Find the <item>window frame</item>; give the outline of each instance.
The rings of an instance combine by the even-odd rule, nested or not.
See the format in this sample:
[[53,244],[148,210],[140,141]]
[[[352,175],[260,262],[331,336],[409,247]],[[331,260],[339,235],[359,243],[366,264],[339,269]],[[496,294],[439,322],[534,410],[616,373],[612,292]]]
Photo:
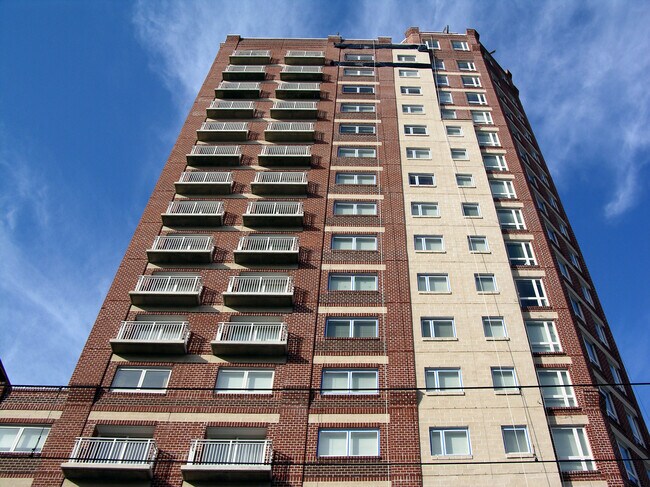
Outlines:
[[361,67],[343,67],[343,76],[369,76],[375,77],[375,71],[373,68]]
[[[458,70],[460,71],[469,72],[475,72],[477,71],[475,63],[473,61],[465,60],[456,60]],[[467,66],[462,68],[461,64],[462,63]]]
[[[491,253],[487,236],[477,235],[468,235],[467,237],[468,245],[468,249],[470,253],[478,253],[476,254]],[[485,250],[481,250],[477,248],[472,247],[476,245],[472,242],[478,241],[478,239],[483,239],[485,246]]]
[[[492,383],[494,392],[498,394],[520,394],[521,392],[520,386],[514,366],[496,366],[490,368]],[[501,374],[501,379],[504,385],[498,386],[495,380],[495,373]],[[512,385],[505,383],[504,377],[506,376],[503,374],[511,374],[512,380]]]
[[397,54],[397,62],[415,62],[418,60],[417,59],[416,55],[408,54]]
[[[537,266],[537,261],[533,249],[531,241],[511,240],[505,240],[506,251],[510,265],[517,266]],[[515,246],[521,249],[523,253],[523,257],[513,257],[510,253],[510,248],[516,247]]]
[[398,70],[398,77],[403,78],[420,78],[420,73],[418,69],[400,68]]
[[[490,179],[489,182],[490,190],[493,198],[513,199],[517,199],[517,195],[515,190],[514,185],[512,180],[494,179]],[[495,192],[495,189],[499,189],[498,186],[501,186],[501,192]]]
[[[420,320],[421,333],[423,339],[436,340],[448,340],[457,338],[456,332],[455,321],[454,317],[421,317]],[[447,325],[451,324],[452,336],[444,336],[436,334],[436,323],[442,324],[443,322]],[[425,329],[429,330],[429,335],[425,334]]]
[[474,124],[483,125],[494,125],[493,117],[490,111],[471,110],[472,120]]
[[[326,458],[331,457],[380,457],[380,430],[377,428],[319,428],[318,433],[317,456]],[[346,451],[344,455],[339,454],[333,455],[325,455],[321,453],[321,440],[323,433],[332,433],[335,432],[346,432]],[[350,454],[351,448],[352,433],[367,433],[372,432],[376,434],[376,447],[375,454],[369,455],[354,455]]]
[[474,88],[478,88],[482,87],[482,85],[481,80],[479,76],[469,75],[461,75],[461,83],[463,87]]
[[[525,326],[529,344],[533,353],[561,353],[563,350],[554,320],[525,320]],[[542,323],[541,329],[544,336],[548,341],[542,342],[531,342],[531,335],[529,332],[529,326],[538,326]],[[551,349],[549,350],[535,350],[536,346],[538,348],[543,347]],[[553,341],[554,337],[556,341]]]
[[628,478],[630,482],[636,485],[640,485],[640,478],[636,470],[634,463],[634,457],[633,457],[630,449],[622,443],[620,439],[616,440],[621,459]]
[[476,134],[479,147],[483,148],[484,147],[500,147],[501,145],[499,137],[497,132],[487,131],[477,131]]
[[[535,306],[540,307],[548,307],[550,303],[547,295],[545,291],[545,287],[542,278],[516,278],[515,280],[517,293],[521,307]],[[528,282],[532,283],[532,287],[534,292],[534,296],[527,296],[523,297],[520,293],[519,282]],[[534,300],[535,304],[524,304],[524,299],[526,302]]]
[[[377,202],[373,201],[355,201],[339,200],[335,200],[333,204],[333,216],[377,216],[378,212],[378,207]],[[373,205],[374,209],[372,213],[363,214],[358,212],[360,205]],[[341,205],[352,205],[353,213],[347,214],[336,213],[341,207]]]
[[[476,202],[465,202],[461,203],[461,213],[464,218],[482,218],[482,214],[480,204]],[[475,215],[471,215],[467,214],[466,210],[471,207],[475,207],[477,210],[477,214]]]
[[461,137],[465,135],[461,126],[455,126],[447,125],[446,124],[445,129],[446,136],[451,137]]
[[[501,427],[505,453],[510,456],[529,455],[533,453],[533,450],[529,435],[528,430],[526,425],[505,425]],[[506,434],[507,431],[511,431],[516,434],[519,431],[523,431],[526,439],[526,451],[508,451],[507,447]],[[515,435],[515,440],[517,445],[519,445],[519,440]]]
[[[172,369],[168,367],[157,367],[135,366],[121,366],[116,369],[111,383],[110,392],[127,393],[142,393],[165,394],[171,377]],[[114,387],[113,384],[121,371],[128,371],[131,370],[136,370],[140,372],[140,375],[137,386],[132,388],[118,387]],[[142,388],[142,385],[145,380],[148,371],[167,371],[167,376],[163,387],[159,388]]]
[[435,82],[435,86],[440,87],[448,87],[450,86],[449,79],[448,75],[444,74],[435,74],[434,78]]
[[348,53],[350,54],[345,54],[345,60],[348,61],[374,61],[374,55],[372,54],[354,53]]
[[465,161],[469,160],[469,154],[466,148],[450,148],[450,155],[452,160],[460,160]]
[[[377,150],[373,147],[351,147],[339,146],[337,149],[337,157],[344,158],[361,158],[376,159],[377,155]],[[362,151],[369,151],[368,154],[372,153],[372,155],[362,155],[365,153]],[[351,151],[350,154],[345,155],[345,151]]]
[[[378,338],[378,318],[368,317],[339,317],[331,316],[326,318],[325,327],[325,338],[341,338],[370,339]],[[332,335],[328,335],[329,323],[332,321],[348,321],[349,325],[349,337],[339,337]],[[364,321],[374,321],[374,336],[370,337],[362,336],[356,334],[359,329],[356,324],[357,321],[361,322]]]
[[[376,125],[372,124],[361,124],[339,123],[339,135],[376,135]],[[372,129],[367,132],[360,130],[362,128],[367,129]],[[348,129],[353,127],[354,131],[343,131]]]
[[[411,216],[417,218],[440,218],[440,208],[438,202],[411,202],[410,207],[411,205]],[[423,205],[435,207],[435,215],[426,215],[422,214],[421,208]],[[413,213],[414,208],[418,208],[418,214]]]
[[[436,179],[434,173],[408,173],[408,178],[409,186],[414,187],[436,187]],[[425,182],[421,182],[421,179],[425,181],[430,178],[431,182],[430,184]]]
[[[415,252],[422,253],[444,253],[445,251],[444,239],[442,235],[417,235],[417,234],[413,236],[414,238],[414,248]],[[436,238],[440,244],[440,250],[427,250],[425,245],[427,240],[435,240]],[[422,249],[418,249],[418,241],[422,241]]]
[[[565,467],[569,462],[580,462],[581,468],[577,471],[594,471],[596,468],[588,439],[584,427],[580,426],[554,426],[550,428],[551,430],[551,435],[555,449],[559,462],[559,468],[561,472],[572,471],[576,469]],[[572,448],[580,454],[568,456],[565,458],[560,457],[555,432],[561,430],[571,430],[575,448]],[[587,448],[585,452],[583,446]]]
[[[427,393],[452,394],[463,394],[464,392],[462,376],[462,371],[460,367],[425,367],[425,387]],[[440,387],[440,379],[439,374],[442,373],[448,373],[452,372],[455,373],[459,384],[459,388],[444,388]],[[433,387],[430,387],[429,377],[433,376]]]
[[[417,284],[417,288],[418,292],[422,293],[441,294],[447,294],[451,293],[451,290],[449,276],[447,273],[416,273]],[[444,291],[438,291],[432,290],[431,282],[430,278],[441,278],[444,277],[447,289]],[[426,283],[425,288],[427,289],[420,289],[420,279],[423,278],[425,283]]]
[[[339,113],[376,113],[376,104],[360,103],[341,103]],[[352,110],[346,109],[351,107],[355,107],[358,109]],[[361,109],[361,107],[370,108],[370,110]]]
[[[503,316],[482,316],[482,322],[484,337],[489,340],[507,340],[508,336],[507,327]],[[499,328],[503,330],[503,336],[495,336],[492,331],[496,327],[493,327],[492,323],[500,323],[501,326],[495,329]],[[490,336],[485,332],[490,329]]]
[[487,99],[485,93],[469,92],[465,92],[466,98],[468,105],[483,106],[488,105]]
[[[48,438],[51,429],[51,425],[21,424],[0,424],[0,431],[5,430],[18,430],[11,444],[8,449],[0,449],[0,452],[4,453],[21,454],[27,454],[40,453]],[[24,448],[17,449],[23,436],[27,430],[40,430],[37,437],[36,444],[33,448],[28,449]]]
[[[359,274],[351,273],[344,273],[332,272],[328,274],[328,286],[327,290],[330,292],[378,292],[378,275],[375,273],[357,273]],[[350,277],[350,289],[332,289],[332,277]],[[374,289],[355,289],[356,285],[357,285],[356,280],[360,277],[372,277],[374,282]]]
[[400,86],[400,94],[405,95],[422,95],[422,88],[419,86]]
[[[501,154],[490,154],[482,153],[482,161],[485,168],[489,170],[502,171],[509,171],[508,166],[505,159],[505,156]],[[493,159],[497,162],[497,165],[486,165],[486,159]]]
[[[434,427],[429,427],[429,435],[431,456],[436,457],[461,456],[471,456],[472,452],[471,441],[468,427],[444,427],[440,428]],[[451,453],[447,451],[445,436],[447,432],[464,432],[467,446],[467,452],[459,453]],[[439,443],[441,454],[434,454],[433,443],[434,443],[433,436],[434,433],[440,433],[440,443]]]
[[[432,153],[430,148],[418,147],[406,147],[406,158],[416,160],[432,160]],[[421,154],[425,156],[420,157]]]
[[583,335],[583,341],[587,354],[589,361],[594,365],[600,368],[600,362],[597,351],[597,347],[590,339]]
[[341,94],[353,94],[368,95],[377,93],[374,85],[341,85]]
[[441,108],[440,111],[442,120],[457,120],[457,115],[456,110],[452,109],[445,109]]
[[[364,252],[377,251],[378,245],[378,240],[376,235],[361,235],[353,234],[355,235],[341,234],[332,234],[330,242],[330,246],[331,250],[344,251]],[[374,242],[374,249],[361,249],[357,248],[357,239],[372,239]],[[351,249],[343,249],[335,248],[335,241],[342,239],[351,239],[353,248]]]
[[[401,105],[403,114],[420,115],[425,114],[425,110],[424,105],[414,104],[403,104]],[[421,111],[415,111],[411,110],[415,107],[419,107],[416,109],[421,109]]]
[[450,43],[452,50],[459,51],[470,51],[469,46],[467,41],[457,40],[450,40]]
[[[491,273],[474,273],[475,286],[477,293],[482,294],[499,294],[499,289],[495,274]],[[493,287],[493,290],[484,290],[484,284],[483,284],[486,279],[490,282]]]
[[439,90],[438,91],[438,101],[440,105],[453,105],[454,103],[453,99],[453,95],[451,91]]
[[[577,400],[568,369],[542,368],[544,369],[536,369],[537,378],[540,385],[540,391],[545,407],[548,408],[556,407],[565,408],[577,407]],[[544,375],[555,375],[560,385],[543,385],[541,377]],[[556,388],[560,394],[545,394],[545,392],[551,391]],[[547,404],[551,401],[561,401],[563,404]]]
[[[505,208],[501,207],[496,209],[499,223],[500,227],[504,229],[526,230],[526,225],[523,216],[523,212],[518,208]],[[504,224],[499,216],[507,213],[514,216],[514,224],[503,225]]]
[[[366,186],[377,186],[377,175],[374,173],[357,173],[337,172],[335,175],[335,184],[340,185],[344,185],[349,186],[353,185]],[[347,183],[339,181],[339,176],[353,176],[356,182],[351,183]],[[370,176],[374,179],[372,183],[360,183],[358,177],[360,176],[364,176],[366,177]]]
[[[417,136],[425,136],[429,135],[428,129],[428,125],[408,124],[404,124],[403,129],[404,135]],[[418,130],[423,130],[423,133],[417,133]]]
[[[379,395],[379,371],[375,368],[334,368],[328,367],[321,370],[321,384],[320,395]],[[325,379],[326,373],[337,374],[341,374],[345,373],[347,376],[347,389],[324,389]],[[375,387],[374,389],[355,389],[353,386],[353,379],[355,374],[359,374],[362,373],[374,373]]]
[[[250,369],[239,367],[219,367],[214,390],[216,394],[261,394],[270,395],[274,393],[273,388],[275,376],[275,369],[271,368],[250,368]],[[239,371],[239,372],[243,372],[242,381],[242,388],[237,389],[223,388],[218,387],[220,377],[224,377],[220,374]],[[249,373],[270,372],[271,388],[262,388],[258,389],[250,388]]]

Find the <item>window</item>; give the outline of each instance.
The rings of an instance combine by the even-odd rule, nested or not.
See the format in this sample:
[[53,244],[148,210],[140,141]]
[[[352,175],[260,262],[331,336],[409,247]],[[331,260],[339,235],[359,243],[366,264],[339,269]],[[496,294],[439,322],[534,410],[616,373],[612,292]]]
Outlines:
[[334,215],[343,216],[371,216],[377,214],[377,207],[375,202],[370,203],[342,202],[338,201],[334,203]]
[[556,369],[538,369],[537,374],[545,407],[573,407],[577,406],[575,395],[570,379],[568,371]]
[[318,457],[337,456],[343,457],[356,456],[379,456],[379,430],[375,429],[363,430],[365,429],[320,429],[318,439]]
[[435,428],[431,428],[430,433],[431,451],[433,456],[462,455],[471,455],[469,433],[467,428],[447,428],[443,429]]
[[605,331],[605,328],[601,324],[596,322],[595,325],[596,332],[599,339],[605,346],[609,346],[609,345]]
[[220,368],[217,376],[216,393],[246,393],[271,394],[272,392],[274,371],[270,369],[238,369]]
[[425,379],[427,392],[441,392],[446,391],[452,393],[462,393],[462,381],[461,370],[458,368],[442,369],[444,368],[431,368],[429,369],[425,369]]
[[580,304],[574,297],[570,295],[569,298],[570,303],[574,314],[579,318],[584,321],[585,321],[585,317]]
[[378,371],[367,369],[350,370],[340,369],[323,369],[322,376],[321,394],[378,394]]
[[421,321],[422,336],[425,338],[454,338],[456,335],[455,330],[455,326],[453,318],[422,318]]
[[626,416],[635,441],[640,445],[645,446],[645,443],[642,436],[641,429],[640,429],[636,415],[627,410],[626,411]]
[[111,391],[116,392],[146,392],[161,393],[165,392],[171,372],[171,369],[159,368],[125,367],[119,367],[116,372],[111,387]]
[[442,87],[446,87],[450,86],[449,83],[449,79],[447,75],[436,74],[435,79],[437,86]]
[[558,224],[560,231],[568,240],[569,237],[569,231],[567,225],[560,221]]
[[609,365],[610,371],[612,375],[613,381],[616,385],[616,386],[621,392],[625,393],[625,387],[623,383],[623,381],[619,368],[610,362]]
[[347,185],[376,185],[376,175],[368,173],[337,173],[335,180],[336,184]]
[[344,73],[342,73],[346,76],[374,76],[375,72],[374,73],[374,69],[368,68],[344,68]]
[[338,157],[364,158],[376,158],[376,149],[372,148],[354,148],[338,147]]
[[562,348],[557,334],[554,322],[550,321],[526,321],[525,323],[529,342],[533,352],[536,353],[561,352]]
[[345,60],[348,61],[373,61],[375,57],[371,54],[346,54],[345,56]]
[[507,337],[507,332],[506,330],[504,318],[500,316],[495,316],[489,317],[482,317],[483,331],[484,329],[484,335],[486,338],[497,339],[502,339]]
[[411,215],[418,217],[440,217],[438,203],[411,203]]
[[453,100],[452,93],[447,91],[439,91],[438,94],[439,99],[439,103],[442,105],[449,104],[453,104]]
[[540,195],[536,194],[535,193],[535,198],[537,206],[544,214],[548,216],[549,212],[545,202],[541,197]]
[[424,42],[428,49],[437,50],[441,49],[440,48],[440,45],[438,40],[432,39],[426,39]]
[[595,465],[592,458],[586,434],[583,427],[553,427],[551,431],[554,445],[561,471],[584,471],[595,470]]
[[370,134],[375,134],[376,129],[375,125],[366,125],[344,124],[340,124],[339,129],[341,134],[359,134],[363,135]]
[[406,87],[408,86],[401,86],[400,89],[401,94],[414,95],[420,95],[421,93],[421,87],[416,87],[412,86]]
[[502,430],[505,452],[507,454],[525,454],[532,453],[528,432],[526,426],[502,426]]
[[346,113],[370,113],[375,112],[376,108],[374,104],[355,104],[345,103],[341,105],[341,112]]
[[328,318],[326,322],[325,333],[325,337],[338,338],[376,338],[378,335],[378,320],[373,318],[338,318]]
[[538,264],[533,253],[531,242],[521,241],[508,241],[506,244],[506,248],[509,259],[511,265],[534,266]]
[[461,76],[462,85],[465,87],[481,87],[481,82],[479,77],[475,76]]
[[406,153],[407,159],[431,159],[431,150],[428,148],[407,148]]
[[487,237],[483,236],[468,236],[468,244],[470,252],[485,253],[489,252],[489,247]]
[[416,56],[414,55],[408,55],[398,54],[397,57],[397,61],[400,62],[416,62]]
[[399,77],[405,77],[418,78],[421,76],[420,75],[418,70],[406,69],[399,69],[398,72]]
[[0,452],[13,452],[36,453],[41,451],[50,431],[50,427],[44,426],[28,426],[6,425],[0,427]]
[[483,163],[486,169],[490,170],[503,171],[507,171],[508,169],[504,156],[500,155],[488,154],[483,154]]
[[491,113],[486,111],[471,111],[472,119],[475,124],[482,124],[489,125],[493,124],[493,119]]
[[454,160],[467,160],[469,159],[468,154],[466,149],[452,148],[451,150],[450,148],[451,158]]
[[482,293],[498,293],[498,289],[495,276],[492,274],[475,274],[475,284],[477,292]]
[[519,392],[517,380],[514,368],[506,367],[492,367],[491,372],[494,390],[497,392]]
[[485,94],[479,93],[468,92],[466,95],[467,102],[470,104],[479,105],[487,105],[487,100]]
[[456,174],[456,182],[458,187],[475,187],[475,185],[473,177],[471,174]]
[[464,217],[477,218],[481,216],[480,212],[480,208],[478,203],[462,203],[462,213]]
[[579,270],[581,269],[580,262],[578,257],[575,253],[571,252],[569,252],[569,257],[572,264]]
[[354,94],[374,94],[375,90],[374,86],[366,85],[342,85],[342,93],[347,94],[353,93]]
[[359,236],[345,235],[334,235],[332,238],[331,248],[335,250],[369,251],[373,251],[377,250],[377,237],[366,235]]
[[457,118],[456,111],[454,110],[446,109],[442,109],[440,110],[441,114],[441,118],[444,120],[456,119]]
[[596,366],[600,367],[600,363],[598,357],[596,347],[593,342],[592,342],[583,335],[583,342],[585,346],[586,351],[590,361]]
[[414,186],[435,186],[435,179],[433,174],[427,174],[409,173],[409,185]]
[[423,105],[402,105],[402,112],[405,114],[423,114],[425,113]]
[[549,239],[551,241],[555,244],[559,246],[559,241],[557,235],[554,230],[547,225],[546,228],[546,232]]
[[525,225],[522,212],[518,209],[506,209],[502,208],[497,210],[497,214],[500,225],[502,228],[511,229],[526,229]]
[[584,285],[581,285],[581,288],[584,299],[593,306],[594,306],[594,301],[590,291],[588,287]]
[[599,390],[600,393],[603,398],[605,405],[605,410],[608,416],[618,422],[618,417],[614,403],[611,393],[607,390],[601,387]]
[[501,198],[512,199],[516,198],[516,195],[512,181],[506,180],[491,180],[489,181],[491,191],[494,198]]
[[458,126],[446,126],[446,135],[449,136],[462,136],[463,134],[462,128]]
[[450,292],[449,280],[447,274],[417,274],[418,291],[423,292],[442,293],[446,293]]
[[470,61],[457,60],[458,71],[476,71],[475,63]]
[[528,306],[548,306],[549,304],[548,300],[545,295],[544,287],[541,279],[515,279],[516,285],[519,296],[521,306],[525,307]]
[[404,134],[407,135],[427,135],[428,133],[427,126],[423,125],[405,125],[404,128]]
[[333,291],[377,291],[378,285],[377,276],[370,274],[329,274],[328,290]]
[[639,477],[637,473],[633,462],[633,458],[630,450],[626,447],[618,440],[617,441],[620,455],[627,474],[629,480],[634,484],[639,484]]
[[562,276],[568,280],[570,282],[572,282],[570,273],[567,264],[563,261],[559,259],[558,260],[558,267]]
[[500,146],[500,143],[497,132],[477,132],[477,136],[478,142],[480,147]]
[[434,252],[444,252],[444,244],[442,236],[430,236],[414,235],[415,251]]
[[439,59],[435,59],[434,62],[434,69],[437,70],[443,70],[447,69],[445,67],[444,61]]
[[452,40],[451,42],[451,46],[453,50],[469,51],[468,43],[464,41]]
[[559,207],[557,199],[552,195],[550,193],[548,196],[549,202],[550,200],[551,205],[555,210],[559,211]]

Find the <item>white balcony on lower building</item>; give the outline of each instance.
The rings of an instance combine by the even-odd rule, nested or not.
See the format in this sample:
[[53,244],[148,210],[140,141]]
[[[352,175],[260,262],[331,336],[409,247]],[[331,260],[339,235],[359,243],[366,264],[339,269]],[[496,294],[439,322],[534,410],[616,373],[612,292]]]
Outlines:
[[267,172],[257,172],[254,179],[251,184],[251,189],[254,194],[261,195],[306,195],[308,187],[308,180],[307,173],[303,172],[283,172],[269,171]]
[[240,101],[218,100],[213,100],[207,110],[207,116],[210,118],[253,118],[255,113],[255,101]]
[[157,354],[186,354],[190,334],[188,321],[123,321],[116,338],[110,340],[112,351],[116,353]]
[[312,122],[270,122],[264,132],[266,140],[272,142],[310,142],[314,140],[315,134],[315,124]]
[[222,81],[215,90],[215,98],[232,99],[252,99],[260,97],[261,85],[259,82],[238,82]]
[[240,164],[242,155],[241,150],[241,146],[237,145],[213,146],[215,145],[194,145],[190,153],[185,156],[189,164],[200,165],[231,166]]
[[181,466],[181,471],[185,481],[202,481],[217,480],[229,482],[248,482],[270,480],[273,457],[272,444],[270,440],[223,439],[201,439],[193,441],[190,447],[187,464]]
[[249,124],[246,122],[204,122],[197,131],[197,139],[204,142],[213,141],[246,141],[248,137]]
[[211,263],[214,251],[214,242],[212,236],[208,235],[166,235],[156,237],[150,249],[147,250],[148,261],[152,263]]
[[319,81],[323,79],[323,70],[322,66],[284,66],[280,73],[280,79],[284,81]]
[[270,307],[289,307],[293,305],[293,295],[294,289],[292,276],[232,276],[229,280],[227,291],[223,293],[224,304],[227,306]]
[[130,291],[129,294],[133,305],[158,305],[181,306],[198,306],[200,303],[201,294],[203,287],[202,279],[200,276],[176,275],[142,275],[139,278],[134,291]]
[[212,350],[215,355],[243,355],[266,356],[282,356],[287,354],[287,327],[285,323],[263,323],[223,322],[219,324],[216,337],[211,343]]
[[321,65],[325,64],[325,55],[324,51],[311,51],[293,50],[289,50],[285,55],[285,63],[289,65]]
[[269,64],[271,60],[271,54],[269,50],[234,50],[229,59],[230,64],[243,65],[258,65]]
[[153,468],[157,453],[156,442],[152,439],[90,437],[78,437],[76,441],[69,460],[61,465],[65,478],[72,479],[146,480],[152,478]]
[[273,104],[270,110],[271,117],[277,119],[316,119],[318,114],[318,102],[302,101],[278,101]]
[[178,226],[195,226],[199,227],[208,226],[223,226],[224,206],[221,201],[193,200],[176,200],[170,202],[166,212],[161,215],[162,220],[164,225],[169,227]]
[[246,211],[243,215],[243,222],[245,226],[254,227],[302,227],[304,218],[303,206],[301,202],[289,201],[253,201],[248,203]]
[[194,172],[184,172],[175,184],[176,190],[179,194],[230,194],[232,191],[233,181],[231,172],[211,172],[196,171]]
[[310,145],[264,145],[258,158],[259,164],[263,166],[275,167],[290,166],[305,166],[310,165],[312,158],[312,151]]
[[222,73],[223,79],[227,81],[249,81],[264,80],[266,75],[265,66],[261,65],[234,65],[230,64]]
[[314,82],[281,82],[276,88],[275,93],[277,98],[286,99],[316,99],[320,98],[320,83]]
[[299,259],[299,242],[298,237],[290,237],[279,235],[273,236],[255,235],[251,235],[240,238],[236,251],[234,250],[234,257],[235,263],[245,265],[276,265],[297,264]]

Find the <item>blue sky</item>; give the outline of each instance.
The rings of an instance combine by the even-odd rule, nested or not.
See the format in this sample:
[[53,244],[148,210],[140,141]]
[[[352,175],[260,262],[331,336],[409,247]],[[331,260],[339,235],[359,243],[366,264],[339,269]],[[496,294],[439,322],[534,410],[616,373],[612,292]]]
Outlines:
[[[649,245],[650,93],[645,80],[650,69],[649,6],[645,1],[493,2],[381,1],[192,2],[14,1],[0,1],[0,341],[0,353],[13,383],[66,383],[187,111],[220,45],[228,33],[264,37],[322,37],[339,32],[343,37],[366,38],[389,35],[398,43],[407,27],[417,25],[426,30],[477,28],[484,43],[504,67],[510,69],[573,226],[632,380],[650,380],[650,306],[650,288],[645,281],[650,269]],[[648,416],[650,409],[650,387],[636,389]]]

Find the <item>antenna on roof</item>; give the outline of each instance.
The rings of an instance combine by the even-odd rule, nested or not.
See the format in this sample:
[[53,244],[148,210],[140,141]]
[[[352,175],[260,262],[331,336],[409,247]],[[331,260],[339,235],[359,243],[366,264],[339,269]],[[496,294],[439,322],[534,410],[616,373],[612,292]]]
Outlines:
[[489,54],[492,55],[496,52],[496,48],[495,50],[489,51]]
[[449,29],[450,29],[449,25],[446,25],[445,30],[444,28],[443,33],[448,34],[449,34]]

